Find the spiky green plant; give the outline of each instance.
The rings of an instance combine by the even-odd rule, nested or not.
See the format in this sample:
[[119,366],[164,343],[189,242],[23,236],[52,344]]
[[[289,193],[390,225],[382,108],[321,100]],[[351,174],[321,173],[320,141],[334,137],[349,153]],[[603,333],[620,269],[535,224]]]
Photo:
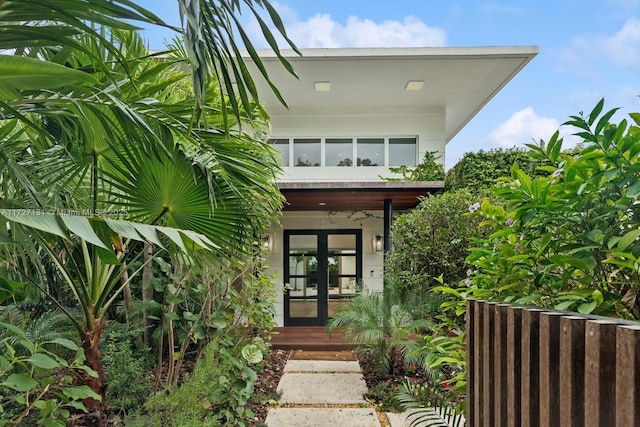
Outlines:
[[412,338],[417,331],[429,328],[430,324],[426,319],[413,319],[407,306],[395,299],[388,291],[383,293],[375,293],[361,294],[341,306],[329,323],[328,327],[330,333],[336,328],[343,328],[345,341],[370,348],[375,364],[375,369],[382,373],[393,373],[395,360],[399,357],[404,359],[408,357],[414,344]]

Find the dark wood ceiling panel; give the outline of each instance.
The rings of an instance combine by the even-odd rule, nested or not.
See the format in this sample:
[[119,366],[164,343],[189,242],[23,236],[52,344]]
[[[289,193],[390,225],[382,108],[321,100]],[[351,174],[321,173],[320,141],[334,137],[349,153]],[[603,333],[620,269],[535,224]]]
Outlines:
[[440,181],[431,181],[427,182],[340,182],[318,183],[280,183],[280,190],[286,199],[284,211],[328,211],[371,210],[383,210],[385,198],[391,200],[393,210],[405,210],[415,207],[423,196],[440,191],[444,188],[444,183]]

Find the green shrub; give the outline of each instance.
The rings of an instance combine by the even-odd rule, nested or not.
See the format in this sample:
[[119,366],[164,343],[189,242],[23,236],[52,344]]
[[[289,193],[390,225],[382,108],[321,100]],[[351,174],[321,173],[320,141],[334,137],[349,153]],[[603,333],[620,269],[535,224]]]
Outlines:
[[[65,421],[74,412],[87,412],[82,400],[89,398],[99,400],[100,396],[95,393],[86,385],[74,386],[74,379],[84,374],[92,376],[98,375],[84,364],[85,360],[84,350],[67,338],[57,337],[47,341],[33,342],[21,327],[8,323],[0,322],[0,333],[5,337],[0,344],[0,426],[9,425],[13,426],[26,425],[65,426]],[[10,336],[16,337],[22,351],[18,352],[11,344]],[[70,361],[58,354],[62,348],[65,356],[71,354]]]
[[447,171],[445,182],[447,191],[466,189],[470,191],[475,191],[492,187],[496,185],[497,179],[510,176],[510,169],[516,162],[521,169],[532,175],[538,174],[537,168],[541,163],[530,155],[529,151],[523,148],[511,148],[509,149],[492,149],[488,151],[466,152],[459,162]]
[[434,195],[423,199],[419,206],[411,211],[402,215],[394,222],[392,230],[393,250],[387,256],[385,262],[385,277],[393,289],[406,300],[410,300],[417,296],[421,298],[432,288],[438,285],[437,278],[441,276],[447,283],[454,283],[466,277],[468,268],[464,259],[470,254],[468,249],[472,238],[480,237],[481,231],[478,226],[480,218],[467,215],[471,206],[478,206],[483,196],[471,194],[465,190]]
[[361,345],[371,350],[373,368],[380,373],[393,375],[395,363],[397,359],[403,360],[413,346],[410,338],[418,332],[429,328],[430,324],[424,319],[412,317],[407,305],[397,298],[389,290],[382,293],[361,294],[341,305],[328,325],[330,334],[337,327],[344,328],[344,337],[347,341]]
[[441,181],[445,179],[444,167],[442,163],[436,162],[440,157],[437,152],[426,152],[421,163],[414,167],[401,166],[397,167],[390,167],[389,172],[400,175],[402,176],[398,178],[392,177],[384,178],[389,181]]
[[163,426],[245,426],[254,415],[247,405],[253,394],[257,374],[254,369],[262,359],[263,342],[259,339],[252,343],[247,336],[227,332],[207,345],[197,363],[192,375],[188,377],[182,385],[176,389],[160,391],[152,396],[145,405],[149,416],[142,421],[143,425]]
[[405,409],[403,407],[396,397],[399,393],[401,389],[400,385],[387,383],[388,382],[382,382],[377,384],[373,387],[364,395],[365,399],[376,404],[378,406],[384,411],[397,412],[401,412]]
[[468,297],[529,304],[608,316],[640,318],[640,252],[639,229],[640,207],[640,113],[629,115],[636,124],[629,126],[625,119],[617,125],[609,122],[616,109],[601,114],[605,101],[601,101],[587,117],[573,116],[567,124],[579,129],[577,135],[584,139],[584,147],[580,155],[569,155],[562,152],[562,141],[557,132],[548,142],[530,146],[534,155],[551,165],[544,168],[546,176],[533,178],[517,167],[512,168],[511,183],[495,192],[504,200],[506,209],[486,201],[478,212],[492,234],[475,245],[468,259],[477,271],[471,279],[472,285],[460,291]]
[[145,351],[134,351],[132,345],[132,338],[142,331],[130,331],[126,325],[111,321],[107,327],[103,336],[100,349],[101,353],[101,360],[105,368],[108,387],[106,396],[109,404],[120,408],[127,412],[135,411],[141,407],[150,394],[151,388],[151,371],[146,360],[148,356]]

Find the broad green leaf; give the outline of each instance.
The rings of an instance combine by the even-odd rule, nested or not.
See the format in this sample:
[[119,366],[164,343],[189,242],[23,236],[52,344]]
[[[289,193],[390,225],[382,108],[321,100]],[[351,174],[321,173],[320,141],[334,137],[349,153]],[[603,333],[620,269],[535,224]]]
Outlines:
[[616,250],[619,251],[623,251],[627,249],[640,235],[640,229],[635,229],[628,232],[623,236],[622,237],[618,243]]
[[44,354],[40,353],[36,353],[29,357],[26,361],[32,364],[37,367],[48,370],[56,368],[60,366],[58,362],[52,358]]
[[620,109],[618,108],[614,108],[603,115],[598,122],[595,129],[594,134],[599,135],[602,130],[609,122],[609,121],[614,114]]
[[149,242],[163,249],[166,249],[162,243],[157,233],[157,227],[145,224],[135,223],[130,223],[140,235],[141,235]]
[[1,303],[10,298],[15,294],[15,291],[24,285],[24,283],[12,281],[3,277],[0,277],[0,303]]
[[3,322],[0,322],[0,326],[12,332],[16,335],[23,338],[26,338],[25,331],[20,328],[12,324]]
[[159,230],[181,249],[181,251],[186,253],[188,252],[181,235],[180,234],[177,229],[172,228],[168,227],[158,227]]
[[0,385],[10,388],[19,392],[25,392],[30,390],[37,386],[37,381],[25,374],[17,374],[15,373],[8,376],[6,380],[0,383]]
[[89,387],[85,385],[70,387],[66,387],[62,388],[63,394],[71,399],[76,400],[80,400],[88,398],[92,398],[99,401],[101,400],[101,396],[92,391]]
[[588,119],[588,123],[589,125],[590,126],[594,124],[597,117],[598,117],[602,110],[604,106],[604,98],[601,98],[600,100],[593,109],[589,115]]
[[583,314],[590,314],[597,306],[597,301],[593,301],[588,303],[584,303],[578,306],[577,311]]
[[11,369],[11,364],[4,356],[0,355],[0,371],[5,371],[5,373]]
[[592,294],[592,297],[594,301],[598,304],[601,304],[604,300],[604,298],[602,292],[598,290],[594,290]]
[[34,229],[59,236],[68,239],[68,235],[60,224],[56,215],[48,213],[34,214],[20,210],[3,209],[5,210],[0,210],[0,214],[10,221],[18,223]]
[[257,345],[253,344],[248,344],[242,348],[241,352],[242,356],[248,363],[253,364],[260,363],[263,359],[263,354]]
[[63,215],[61,217],[63,222],[71,232],[75,234],[84,240],[98,247],[105,249],[109,249],[96,234],[87,218],[79,216]]
[[557,310],[565,310],[575,303],[575,300],[570,300],[557,304],[554,308]]
[[144,238],[138,232],[134,226],[132,222],[119,220],[105,219],[106,225],[118,235],[124,238],[139,241],[144,241]]
[[94,77],[88,73],[72,69],[56,63],[23,56],[11,55],[0,55],[0,88],[9,91],[32,90],[42,90],[60,87],[82,82],[95,82]]
[[527,304],[533,301],[535,301],[541,298],[541,295],[535,294],[531,295],[529,295],[518,299],[517,301],[516,299],[516,304]]
[[542,237],[539,250],[537,252],[535,256],[538,259],[548,246],[552,239],[552,237],[551,233],[545,233]]
[[67,348],[68,349],[74,351],[76,351],[78,348],[77,344],[70,340],[65,338],[56,338],[54,339],[46,342],[48,343],[60,345]]

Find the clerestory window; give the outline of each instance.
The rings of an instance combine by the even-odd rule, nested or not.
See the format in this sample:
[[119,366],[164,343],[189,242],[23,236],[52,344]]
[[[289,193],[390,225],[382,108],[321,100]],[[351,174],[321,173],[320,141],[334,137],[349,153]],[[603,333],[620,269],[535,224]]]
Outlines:
[[282,167],[364,167],[415,166],[417,162],[417,137],[373,137],[353,138],[349,137],[337,138],[276,138],[269,141],[282,154]]

